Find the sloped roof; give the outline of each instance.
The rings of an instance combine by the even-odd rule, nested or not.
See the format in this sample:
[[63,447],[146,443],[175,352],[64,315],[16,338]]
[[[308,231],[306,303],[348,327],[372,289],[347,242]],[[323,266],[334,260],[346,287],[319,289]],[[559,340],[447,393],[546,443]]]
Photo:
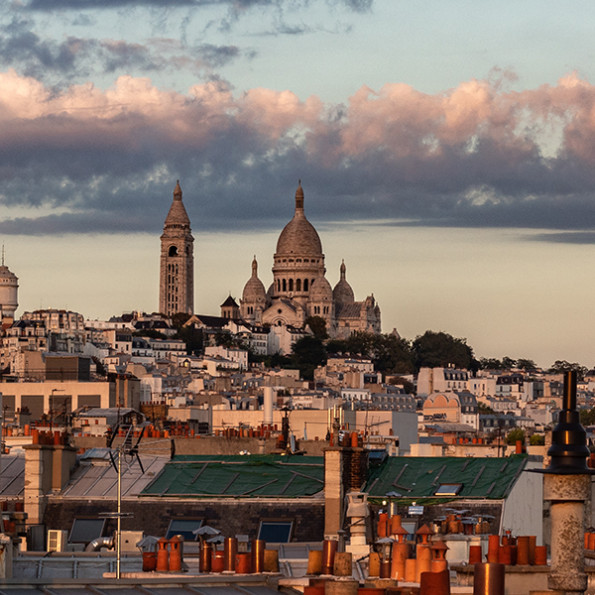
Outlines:
[[338,303],[336,306],[336,316],[343,318],[359,318],[361,314],[361,308],[362,302],[354,302],[352,303]]
[[[109,459],[108,449],[96,448],[86,452],[80,460],[86,460],[91,462],[77,466],[69,482],[60,495],[64,498],[102,500],[115,500],[117,496],[117,474]],[[156,455],[144,454],[141,447],[140,457],[145,472],[143,473],[137,461],[126,457],[123,466],[121,486],[123,498],[136,498],[140,492],[162,468],[170,457]]]
[[[499,500],[507,497],[519,475],[526,468],[527,456],[512,456],[507,458],[451,457],[388,457],[383,465],[373,470],[364,491],[368,492],[370,500],[377,499],[387,500],[387,494],[395,493],[401,496],[392,496],[401,500],[416,500],[419,504],[430,503],[426,500],[439,501],[477,499]],[[456,497],[448,496],[442,497],[434,495],[441,484],[462,484],[462,488]]]
[[314,496],[324,489],[324,462],[322,457],[268,455],[233,456],[209,455],[200,456],[188,455],[181,455],[168,462],[159,475],[141,491],[140,496],[215,498],[244,497],[257,498],[261,497],[274,498],[297,498]]
[[3,455],[1,463],[0,484],[0,495],[3,499],[22,496],[24,489],[24,479],[25,459],[23,455]]

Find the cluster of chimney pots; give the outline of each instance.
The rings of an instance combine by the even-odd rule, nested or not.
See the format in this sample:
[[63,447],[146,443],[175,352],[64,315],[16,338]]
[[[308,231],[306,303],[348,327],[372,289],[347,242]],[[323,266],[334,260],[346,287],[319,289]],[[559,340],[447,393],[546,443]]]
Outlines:
[[[250,551],[240,551],[247,548],[247,543],[239,543],[236,537],[228,537],[223,539],[223,549],[218,549],[216,544],[201,539],[199,553],[199,572],[204,573],[220,573],[224,572],[242,574],[270,572],[279,573],[278,551],[273,549],[266,549],[266,541],[257,539],[251,541]],[[183,537],[177,535],[169,539],[162,537],[157,542],[157,551],[143,551],[143,572],[183,572]]]

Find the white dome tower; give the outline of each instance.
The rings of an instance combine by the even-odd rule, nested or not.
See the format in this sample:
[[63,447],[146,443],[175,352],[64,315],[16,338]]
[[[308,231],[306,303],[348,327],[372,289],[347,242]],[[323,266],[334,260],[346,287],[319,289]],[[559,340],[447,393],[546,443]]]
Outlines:
[[0,267],[0,308],[3,321],[8,320],[13,321],[15,312],[18,306],[18,279],[15,274],[10,271],[4,262],[4,245],[2,248],[2,263]]

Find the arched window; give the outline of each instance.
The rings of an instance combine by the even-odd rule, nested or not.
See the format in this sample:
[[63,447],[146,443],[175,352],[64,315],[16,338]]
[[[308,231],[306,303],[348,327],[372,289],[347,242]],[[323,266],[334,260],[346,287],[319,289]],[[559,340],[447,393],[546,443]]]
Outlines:
[[178,256],[178,250],[176,246],[175,245],[171,245],[169,249],[168,254],[169,257],[173,257]]
[[304,291],[308,291],[308,279],[304,279]]
[[293,279],[289,279],[289,291],[292,292],[293,290]]
[[301,291],[301,279],[297,279],[296,282],[296,291],[299,292]]
[[282,282],[282,290],[283,292],[287,291],[286,284],[286,279],[283,279]]

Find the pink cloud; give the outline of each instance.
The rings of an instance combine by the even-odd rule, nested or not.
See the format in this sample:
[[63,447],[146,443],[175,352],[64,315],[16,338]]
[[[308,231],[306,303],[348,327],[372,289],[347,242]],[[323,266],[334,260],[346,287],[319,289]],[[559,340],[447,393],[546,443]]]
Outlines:
[[292,92],[256,88],[236,97],[225,83],[213,82],[193,86],[186,94],[160,89],[147,78],[119,77],[109,89],[102,90],[89,83],[55,93],[36,80],[10,70],[0,74],[0,125],[4,147],[13,142],[75,143],[100,145],[114,143],[135,147],[139,129],[166,143],[178,142],[197,148],[214,141],[224,132],[245,131],[273,150],[282,139],[308,150],[312,159],[321,159],[329,168],[343,160],[379,150],[388,160],[413,159],[422,161],[435,158],[447,151],[472,152],[485,140],[504,151],[509,150],[516,156],[538,152],[544,134],[553,122],[562,127],[561,142],[553,154],[595,162],[595,87],[571,73],[556,84],[520,92],[508,91],[497,81],[469,80],[446,92],[429,95],[404,84],[386,84],[378,92],[364,86],[349,99],[345,106],[328,106],[315,96],[302,100]]

